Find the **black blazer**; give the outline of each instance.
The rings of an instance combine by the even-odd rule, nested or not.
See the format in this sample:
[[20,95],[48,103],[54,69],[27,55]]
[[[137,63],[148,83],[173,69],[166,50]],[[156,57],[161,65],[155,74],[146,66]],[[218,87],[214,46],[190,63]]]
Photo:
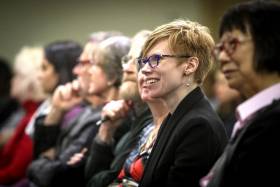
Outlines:
[[149,159],[146,165],[140,187],[168,186],[173,187],[179,186],[180,187],[185,186],[190,187],[199,186],[199,179],[205,176],[222,152],[227,141],[226,133],[222,122],[212,108],[199,87],[198,87],[185,97],[180,103],[173,114],[168,116],[163,123],[161,127],[155,144]]
[[35,155],[40,155],[49,145],[50,147],[54,141],[56,153],[55,158],[53,161],[43,156],[39,156],[34,160],[33,160],[28,169],[27,174],[30,181],[38,187],[48,187],[65,186],[69,187],[73,186],[85,186],[84,177],[84,163],[77,165],[79,166],[72,167],[67,165],[67,161],[76,153],[81,151],[85,147],[89,147],[90,141],[98,131],[98,126],[94,125],[100,118],[100,112],[102,107],[92,109],[91,106],[86,106],[84,110],[72,121],[71,120],[66,128],[61,130],[59,125],[49,126],[45,126],[43,118],[36,120],[34,137],[35,141],[34,145]]
[[213,169],[213,177],[208,186],[211,187],[244,187],[242,186],[251,187],[256,187],[260,186],[264,187],[269,186],[279,186],[280,155],[278,150],[280,146],[280,100],[272,102],[272,104],[262,109],[256,113],[255,118],[248,122],[248,124],[232,139],[230,141],[221,157]]

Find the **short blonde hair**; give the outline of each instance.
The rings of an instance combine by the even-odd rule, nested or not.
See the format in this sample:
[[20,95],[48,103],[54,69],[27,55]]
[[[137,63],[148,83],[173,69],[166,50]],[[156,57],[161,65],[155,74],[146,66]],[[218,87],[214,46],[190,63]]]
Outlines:
[[175,20],[175,21],[162,25],[156,28],[151,34],[148,38],[143,48],[142,57],[146,57],[147,54],[155,44],[162,40],[167,39],[169,44],[170,50],[177,55],[185,55],[197,57],[199,61],[199,65],[197,70],[194,75],[194,79],[198,84],[202,84],[207,74],[212,67],[213,61],[212,54],[212,50],[214,46],[214,40],[210,34],[210,32],[208,28],[196,22],[188,20]]
[[17,55],[16,54],[15,61],[13,67],[15,73],[21,74],[23,79],[20,80],[23,82],[23,85],[32,85],[33,90],[28,89],[30,88],[24,88],[27,90],[32,91],[32,94],[30,94],[32,100],[39,101],[46,98],[45,92],[44,94],[40,81],[38,79],[38,75],[40,71],[42,62],[43,60],[43,51],[42,47],[28,47],[26,46],[21,49]]

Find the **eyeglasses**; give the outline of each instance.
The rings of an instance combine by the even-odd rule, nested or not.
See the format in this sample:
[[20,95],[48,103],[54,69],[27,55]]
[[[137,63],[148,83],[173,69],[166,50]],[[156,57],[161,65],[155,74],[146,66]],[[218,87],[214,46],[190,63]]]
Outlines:
[[232,38],[227,41],[222,42],[217,44],[214,48],[213,52],[216,59],[218,59],[219,56],[222,51],[225,51],[229,57],[230,56],[235,52],[235,51],[238,45],[239,45],[246,42],[252,40],[250,39],[241,40],[237,38]]
[[160,62],[160,60],[167,57],[170,58],[188,58],[192,56],[184,55],[168,55],[158,54],[154,54],[149,57],[145,58],[140,58],[142,57],[137,58],[137,62],[138,66],[137,67],[138,71],[143,68],[146,63],[148,63],[151,68],[154,68],[158,66]]
[[89,64],[92,62],[89,60],[77,60],[78,64],[79,65],[83,65],[81,66]]
[[102,62],[97,59],[90,59],[90,62],[91,66],[100,66],[104,65]]

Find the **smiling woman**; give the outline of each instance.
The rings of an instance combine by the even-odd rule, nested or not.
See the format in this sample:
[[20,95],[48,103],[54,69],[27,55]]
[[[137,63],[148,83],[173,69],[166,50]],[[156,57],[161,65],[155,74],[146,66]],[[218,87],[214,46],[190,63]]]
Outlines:
[[147,162],[143,177],[140,183],[140,187],[153,186],[197,186],[200,177],[203,176],[220,155],[226,143],[227,138],[221,121],[210,105],[200,88],[212,64],[211,51],[214,45],[214,42],[207,28],[195,22],[182,20],[179,20],[163,25],[155,29],[147,40],[144,46],[142,56],[138,61],[140,69],[139,68],[138,79],[140,90],[140,94],[142,99],[154,98],[161,99],[167,106],[170,113],[162,124],[158,133],[157,138],[150,156]]

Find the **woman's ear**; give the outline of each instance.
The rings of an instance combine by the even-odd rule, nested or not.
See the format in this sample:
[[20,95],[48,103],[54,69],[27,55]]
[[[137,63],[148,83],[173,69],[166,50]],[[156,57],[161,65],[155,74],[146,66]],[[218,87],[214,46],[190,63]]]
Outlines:
[[186,62],[184,68],[184,74],[187,75],[194,73],[197,69],[199,64],[199,61],[197,57],[190,57]]

